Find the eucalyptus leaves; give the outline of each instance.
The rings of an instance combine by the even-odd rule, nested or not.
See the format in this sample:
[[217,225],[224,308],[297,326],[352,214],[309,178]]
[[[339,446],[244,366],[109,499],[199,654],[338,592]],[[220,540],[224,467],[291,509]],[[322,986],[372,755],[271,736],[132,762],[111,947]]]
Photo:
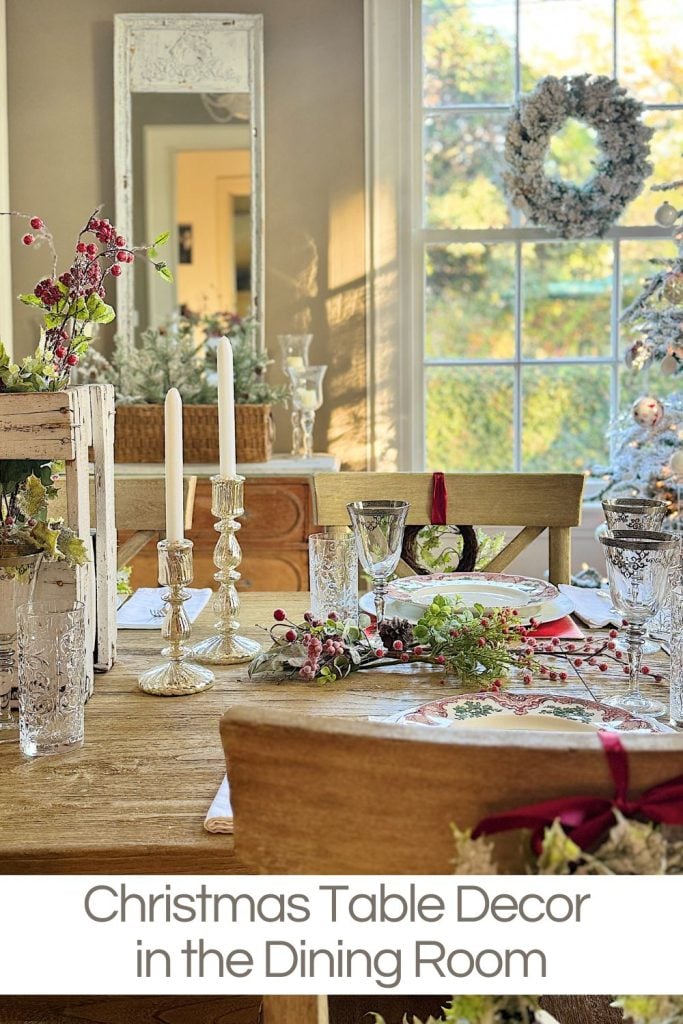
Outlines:
[[[534,223],[564,238],[601,237],[642,189],[645,177],[651,172],[649,140],[654,132],[641,121],[642,104],[629,96],[616,80],[607,77],[584,74],[579,76],[544,77],[530,94],[520,101],[507,126],[505,157],[508,168],[504,178],[509,200]],[[548,176],[545,165],[551,138],[564,124],[569,117],[584,121],[597,132],[598,145],[602,155],[590,180],[583,186]]]

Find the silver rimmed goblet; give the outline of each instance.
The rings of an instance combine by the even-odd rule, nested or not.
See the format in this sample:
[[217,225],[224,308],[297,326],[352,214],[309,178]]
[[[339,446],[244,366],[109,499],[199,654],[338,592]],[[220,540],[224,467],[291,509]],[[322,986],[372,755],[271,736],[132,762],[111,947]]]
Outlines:
[[385,500],[363,500],[349,503],[347,509],[355,536],[358,554],[362,567],[372,576],[378,627],[383,620],[387,587],[389,578],[395,570],[400,558],[409,503],[403,501]]
[[[661,531],[668,507],[666,501],[638,496],[632,497],[618,497],[611,499],[605,499],[601,502],[605,517],[607,532],[611,534],[616,530]],[[659,644],[645,637],[641,650],[642,654],[653,653],[659,649]],[[616,648],[624,653],[628,652],[628,639],[621,636],[616,642]],[[656,624],[650,622],[650,632]]]
[[602,501],[602,506],[609,531],[620,530],[636,530],[657,531],[661,530],[668,507],[668,502],[658,499],[651,499],[643,497],[621,497]]
[[599,537],[605,553],[611,596],[614,605],[626,622],[629,677],[628,693],[607,698],[604,702],[637,714],[658,715],[663,713],[664,707],[660,702],[643,696],[640,691],[640,671],[647,621],[659,610],[667,587],[670,561],[677,544],[670,535],[655,531],[616,530],[610,535]]

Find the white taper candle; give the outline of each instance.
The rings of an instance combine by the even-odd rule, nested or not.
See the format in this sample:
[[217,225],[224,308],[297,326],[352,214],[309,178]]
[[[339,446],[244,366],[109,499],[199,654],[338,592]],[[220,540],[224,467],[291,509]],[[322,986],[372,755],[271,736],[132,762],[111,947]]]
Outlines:
[[182,401],[179,391],[175,388],[171,388],[166,395],[165,404],[165,490],[166,512],[166,534],[168,543],[176,543],[184,540],[183,492],[183,441],[182,418]]
[[219,439],[220,476],[225,479],[236,477],[235,411],[234,406],[234,384],[233,353],[231,343],[227,337],[221,337],[218,342],[217,351]]

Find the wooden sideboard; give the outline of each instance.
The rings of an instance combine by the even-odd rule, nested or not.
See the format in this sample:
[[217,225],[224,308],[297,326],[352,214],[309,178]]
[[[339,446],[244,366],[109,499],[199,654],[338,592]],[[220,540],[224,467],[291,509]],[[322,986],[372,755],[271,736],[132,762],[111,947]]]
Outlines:
[[[278,455],[266,463],[238,465],[238,473],[246,478],[244,490],[244,512],[238,537],[243,554],[238,589],[262,591],[299,591],[308,589],[308,537],[313,530],[312,478],[315,473],[339,471],[339,462],[333,455],[321,454],[307,460]],[[214,586],[213,552],[217,539],[211,507],[211,477],[217,470],[216,466],[185,465],[185,474],[197,477],[192,529],[186,534],[194,543],[194,587]],[[153,544],[148,544],[132,561],[132,586],[157,586],[157,555]],[[115,473],[126,476],[153,477],[163,475],[163,465],[147,465],[117,464]],[[120,531],[119,543],[124,542],[128,535]]]

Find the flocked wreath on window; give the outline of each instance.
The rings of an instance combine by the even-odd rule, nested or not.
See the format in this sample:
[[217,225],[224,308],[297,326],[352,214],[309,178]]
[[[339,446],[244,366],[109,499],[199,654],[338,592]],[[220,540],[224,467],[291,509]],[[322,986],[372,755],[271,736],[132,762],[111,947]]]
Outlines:
[[[563,238],[602,237],[629,203],[641,192],[645,179],[651,171],[649,140],[654,132],[641,121],[642,104],[630,96],[613,78],[585,74],[580,76],[544,77],[530,94],[520,100],[507,126],[505,156],[508,169],[504,176],[508,197],[535,225],[546,228]],[[583,185],[548,176],[545,164],[552,136],[558,132],[570,117],[584,122],[596,131],[600,155],[593,176]]]

